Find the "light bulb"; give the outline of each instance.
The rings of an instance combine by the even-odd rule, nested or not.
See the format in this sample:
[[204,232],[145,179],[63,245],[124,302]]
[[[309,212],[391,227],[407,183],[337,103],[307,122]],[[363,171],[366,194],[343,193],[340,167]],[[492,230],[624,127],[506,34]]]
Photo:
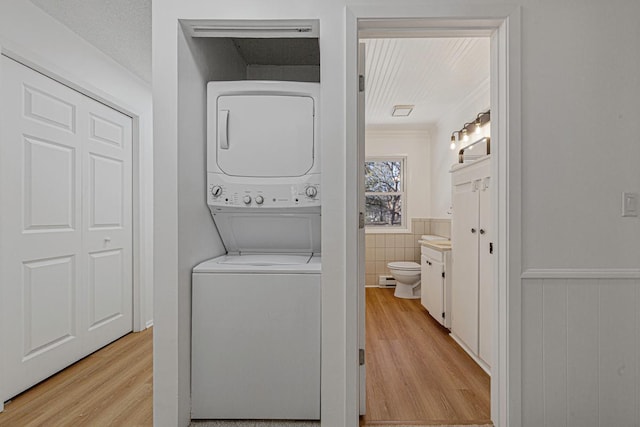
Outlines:
[[452,141],[450,145],[450,149],[453,150],[455,150],[456,146],[456,145],[455,141]]
[[476,123],[475,129],[475,133],[478,135],[479,135],[483,132],[482,131],[481,125],[479,121],[476,122]]
[[463,130],[463,141],[466,142],[470,139],[469,138],[467,131],[465,130],[467,129]]

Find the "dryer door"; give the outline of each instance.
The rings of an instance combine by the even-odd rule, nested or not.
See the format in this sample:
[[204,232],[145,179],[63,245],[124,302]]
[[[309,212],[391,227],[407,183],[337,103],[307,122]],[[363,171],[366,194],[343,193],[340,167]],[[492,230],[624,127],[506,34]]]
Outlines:
[[314,162],[314,99],[307,96],[257,95],[224,95],[217,98],[217,110],[216,149],[218,166],[226,175],[248,177],[292,177],[305,175],[312,167]]

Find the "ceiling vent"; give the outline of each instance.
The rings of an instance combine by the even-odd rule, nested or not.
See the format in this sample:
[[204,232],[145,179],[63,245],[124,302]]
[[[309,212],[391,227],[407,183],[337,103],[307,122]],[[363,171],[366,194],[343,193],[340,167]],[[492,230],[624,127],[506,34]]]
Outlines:
[[413,111],[414,105],[395,105],[393,108],[392,112],[392,116],[395,117],[408,117],[411,113]]

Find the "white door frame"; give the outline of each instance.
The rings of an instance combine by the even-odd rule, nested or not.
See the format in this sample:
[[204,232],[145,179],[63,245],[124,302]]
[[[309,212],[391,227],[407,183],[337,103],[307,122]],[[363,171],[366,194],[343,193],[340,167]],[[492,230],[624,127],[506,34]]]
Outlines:
[[[151,284],[145,280],[141,273],[145,267],[146,260],[142,256],[141,244],[144,240],[144,233],[146,222],[146,217],[141,215],[143,211],[141,192],[144,182],[142,174],[141,140],[140,119],[141,112],[129,106],[124,102],[102,91],[76,76],[71,72],[55,65],[24,48],[4,40],[0,40],[0,54],[8,57],[66,86],[114,109],[132,118],[132,213],[133,239],[132,243],[133,301],[133,331],[138,332],[146,328],[144,308],[145,291]],[[0,351],[0,412],[3,411],[5,400],[11,396],[4,396],[3,381],[3,372],[4,366],[3,353]],[[0,333],[0,344],[5,339]],[[2,67],[0,67],[0,80],[2,77]],[[2,297],[2,289],[0,285],[0,300]],[[0,322],[0,332],[3,326]]]
[[[498,288],[493,298],[495,310],[493,325],[494,332],[491,389],[491,416],[496,427],[521,426],[521,288],[520,284],[521,274],[521,121],[520,8],[512,5],[493,5],[451,3],[438,0],[421,4],[399,4],[350,6],[346,8],[346,165],[347,196],[346,211],[347,218],[358,219],[357,186],[358,157],[357,136],[357,49],[360,30],[379,31],[388,30],[385,37],[397,37],[403,34],[441,36],[445,33],[452,37],[491,35],[492,176],[496,178],[492,200],[495,224],[497,224],[495,269]],[[347,412],[358,415],[358,297],[357,286],[351,286],[346,289]],[[357,220],[347,221],[346,238],[346,283],[358,283]]]

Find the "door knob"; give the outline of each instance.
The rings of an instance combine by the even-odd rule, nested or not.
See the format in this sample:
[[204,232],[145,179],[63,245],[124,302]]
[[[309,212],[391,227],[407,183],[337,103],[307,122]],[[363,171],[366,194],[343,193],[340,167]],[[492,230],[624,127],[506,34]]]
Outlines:
[[471,228],[471,233],[475,234],[476,233],[476,229],[475,228]]
[[480,229],[479,233],[480,231],[480,234],[485,234],[485,230],[484,229]]

